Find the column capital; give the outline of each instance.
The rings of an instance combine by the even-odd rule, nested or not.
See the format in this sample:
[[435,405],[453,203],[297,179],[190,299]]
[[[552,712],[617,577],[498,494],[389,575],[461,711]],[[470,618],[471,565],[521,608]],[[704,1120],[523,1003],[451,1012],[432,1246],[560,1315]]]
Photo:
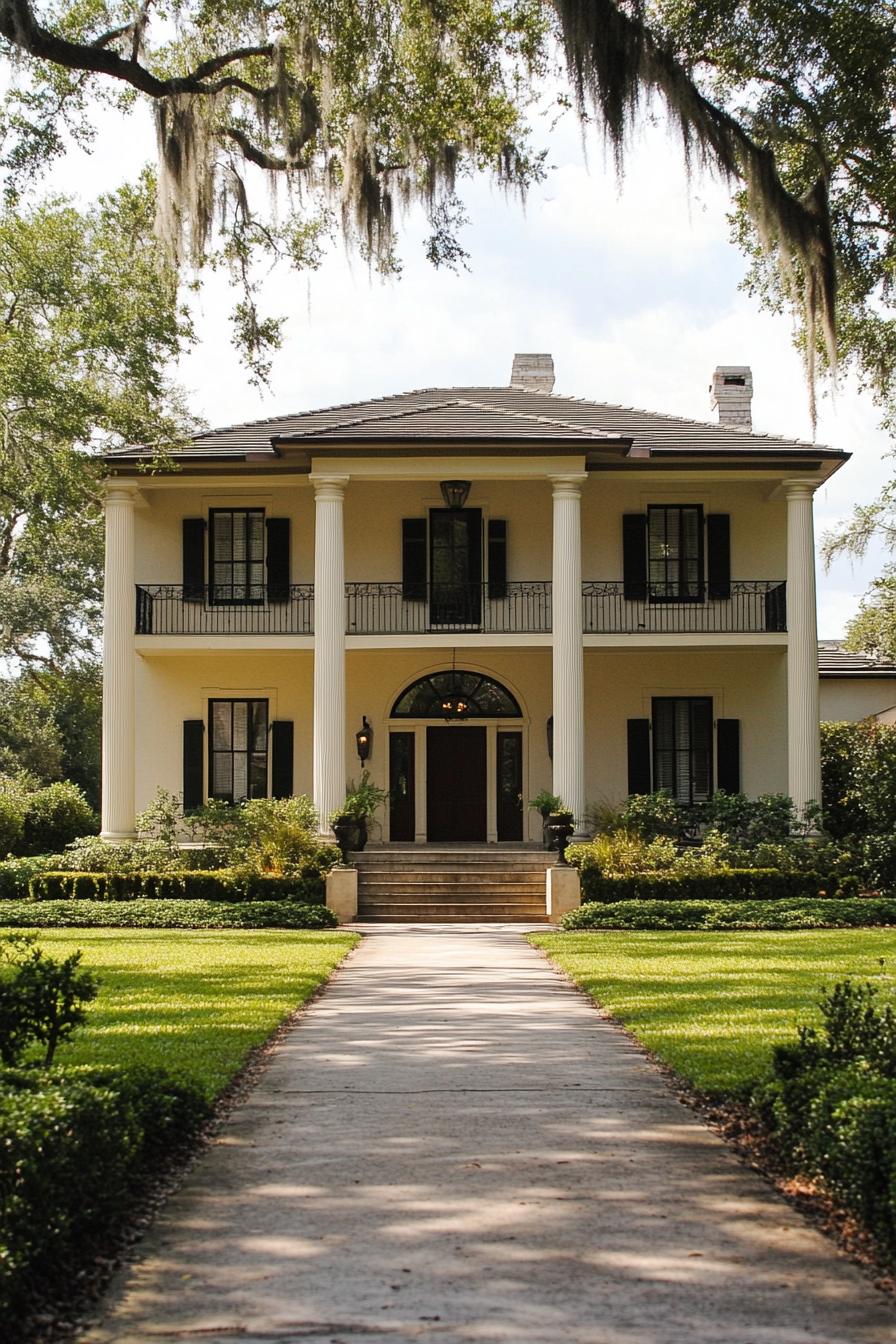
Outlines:
[[130,483],[112,480],[106,482],[104,492],[104,503],[109,504],[128,504],[134,507],[137,503],[139,494],[138,486]]
[[316,499],[329,500],[343,500],[345,489],[350,479],[348,475],[310,473],[309,478],[314,487]]
[[567,497],[580,497],[582,486],[588,478],[586,473],[567,473],[556,475],[551,475],[549,479],[552,485],[554,498]]
[[811,499],[822,482],[804,478],[784,479],[782,486],[788,499],[806,498]]

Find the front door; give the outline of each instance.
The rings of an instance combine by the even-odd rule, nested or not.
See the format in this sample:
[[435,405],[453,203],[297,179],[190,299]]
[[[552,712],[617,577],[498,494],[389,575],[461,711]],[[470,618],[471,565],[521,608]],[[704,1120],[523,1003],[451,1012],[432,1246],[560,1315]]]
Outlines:
[[481,511],[476,509],[449,510],[430,511],[430,562],[431,596],[430,621],[432,625],[478,626],[481,622],[482,586],[482,530]]
[[487,762],[486,729],[482,727],[427,727],[427,837],[429,841],[485,841],[487,837]]

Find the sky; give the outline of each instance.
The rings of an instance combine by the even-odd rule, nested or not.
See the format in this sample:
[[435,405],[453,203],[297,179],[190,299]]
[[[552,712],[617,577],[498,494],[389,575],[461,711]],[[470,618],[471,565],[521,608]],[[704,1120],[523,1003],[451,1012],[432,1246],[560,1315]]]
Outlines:
[[[739,289],[747,263],[728,238],[729,197],[724,186],[697,172],[687,184],[678,142],[654,120],[633,139],[621,184],[596,140],[585,147],[573,118],[543,133],[550,163],[546,180],[530,192],[524,207],[483,180],[468,182],[462,191],[471,222],[463,236],[470,268],[459,274],[434,270],[423,256],[425,221],[413,210],[403,223],[402,278],[382,282],[337,244],[318,271],[303,276],[278,268],[267,277],[263,296],[267,311],[286,317],[283,347],[275,356],[269,388],[254,388],[230,343],[228,316],[234,298],[222,273],[206,278],[192,302],[199,341],[177,368],[194,410],[213,426],[433,386],[507,384],[515,351],[548,351],[556,364],[555,392],[711,421],[708,386],[716,364],[750,364],[754,381],[754,430],[811,438],[807,392],[789,318],[761,312],[757,302]],[[820,402],[817,439],[854,455],[816,497],[817,537],[849,513],[854,503],[870,500],[892,471],[889,439],[878,427],[874,405],[847,381]],[[52,186],[87,201],[155,157],[148,111],[140,107],[128,117],[106,115],[90,156],[75,150],[54,169]],[[885,557],[876,549],[860,565],[845,560],[818,574],[820,637],[837,638]]]

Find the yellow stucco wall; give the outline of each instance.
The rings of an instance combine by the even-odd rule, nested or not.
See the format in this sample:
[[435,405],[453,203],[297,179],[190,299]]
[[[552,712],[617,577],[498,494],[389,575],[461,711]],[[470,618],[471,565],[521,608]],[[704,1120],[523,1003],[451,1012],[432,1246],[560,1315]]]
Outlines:
[[854,677],[830,678],[822,677],[819,682],[820,716],[821,721],[857,721],[870,715],[876,715],[896,706],[896,678],[858,678]]
[[[742,720],[742,786],[750,794],[786,790],[786,662],[784,648],[652,651],[589,649],[585,651],[586,794],[590,801],[617,803],[625,797],[627,772],[626,719],[650,716],[652,695],[712,695],[715,715]],[[205,718],[210,697],[266,697],[270,702],[270,718],[293,719],[295,726],[295,792],[312,791],[312,652],[295,650],[288,652],[228,653],[137,658],[137,807],[144,808],[160,785],[176,793],[182,788],[182,721],[189,718]],[[424,647],[415,649],[351,650],[347,653],[346,779],[358,776],[354,734],[365,714],[374,729],[374,750],[369,769],[376,783],[388,785],[388,736],[391,707],[402,690],[417,677],[452,666],[450,650]],[[457,667],[486,673],[509,687],[522,707],[524,799],[552,785],[546,726],[551,710],[551,651],[547,647],[457,650]],[[425,723],[401,723],[417,732],[417,800],[425,796]],[[494,736],[498,723],[489,727],[489,781],[494,779]],[[529,839],[537,839],[541,820],[528,814]],[[423,814],[418,806],[418,829],[422,834]]]

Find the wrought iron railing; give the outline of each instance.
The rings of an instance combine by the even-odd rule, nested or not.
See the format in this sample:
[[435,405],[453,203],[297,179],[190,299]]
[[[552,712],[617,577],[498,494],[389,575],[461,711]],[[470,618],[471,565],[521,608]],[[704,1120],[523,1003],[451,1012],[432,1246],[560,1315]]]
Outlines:
[[[533,581],[467,585],[380,583],[346,583],[346,630],[348,634],[373,635],[466,632],[490,634],[549,633],[552,628],[551,582]],[[786,585],[780,581],[731,581],[727,597],[705,597],[703,601],[653,600],[634,594],[620,581],[587,581],[583,583],[583,632],[599,634],[761,633],[786,631]],[[208,588],[177,585],[139,585],[136,590],[136,633],[143,635],[310,635],[313,631],[314,585],[291,585],[280,594],[284,600],[253,603],[219,602]]]
[[182,585],[139,585],[136,590],[136,634],[141,635],[246,635],[311,634],[313,630],[313,584],[293,585],[276,595],[284,600],[240,603],[216,601],[214,592],[207,587],[186,587]]
[[474,584],[422,584],[409,586],[401,583],[350,583],[346,585],[347,609],[346,629],[349,634],[434,634],[453,631],[495,634],[506,633],[542,633],[551,631],[551,583],[544,581]]
[[583,629],[585,633],[674,634],[749,633],[786,632],[786,584],[782,581],[741,581],[730,581],[727,596],[712,597],[707,594],[700,601],[662,600],[650,599],[647,594],[633,594],[630,586],[618,581],[586,581],[583,585]]

